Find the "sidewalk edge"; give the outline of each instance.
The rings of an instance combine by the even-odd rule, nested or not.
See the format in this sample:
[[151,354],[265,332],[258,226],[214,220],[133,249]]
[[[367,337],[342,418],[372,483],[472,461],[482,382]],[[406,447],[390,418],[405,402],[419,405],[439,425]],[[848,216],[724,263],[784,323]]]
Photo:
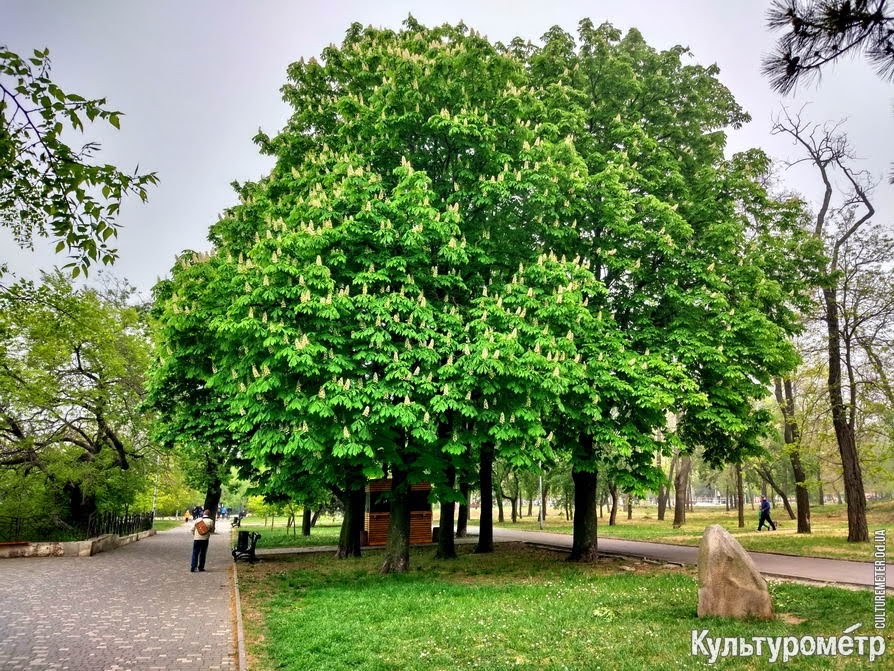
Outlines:
[[232,577],[234,606],[236,621],[236,637],[238,665],[239,671],[249,671],[248,662],[246,653],[243,623],[241,608],[241,602],[238,581],[238,573],[235,561],[232,566]]

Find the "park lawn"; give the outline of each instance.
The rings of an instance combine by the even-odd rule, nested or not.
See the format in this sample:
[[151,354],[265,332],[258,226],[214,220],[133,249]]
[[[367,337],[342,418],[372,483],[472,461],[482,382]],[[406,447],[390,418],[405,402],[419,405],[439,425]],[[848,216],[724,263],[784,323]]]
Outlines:
[[329,517],[320,519],[312,529],[310,536],[303,536],[300,529],[288,528],[285,517],[265,521],[263,518],[250,517],[243,520],[240,527],[233,527],[233,543],[235,544],[236,532],[240,530],[260,533],[261,537],[257,545],[257,549],[287,547],[305,547],[338,546],[342,520]]
[[155,518],[153,521],[153,528],[158,532],[170,530],[181,526],[185,523],[179,517],[175,519],[165,519]]
[[[748,551],[755,551],[862,561],[872,561],[874,549],[871,543],[848,543],[847,538],[847,517],[844,505],[828,505],[811,510],[812,534],[796,534],[796,521],[789,519],[783,508],[775,508],[773,516],[779,527],[776,532],[756,532],[757,512],[745,509],[745,528],[738,528],[738,512],[708,507],[696,507],[694,512],[688,512],[685,525],[678,529],[672,527],[673,511],[668,509],[665,521],[658,521],[656,508],[652,506],[634,507],[633,520],[628,520],[625,512],[618,512],[616,526],[608,526],[608,516],[598,519],[598,533],[600,537],[698,546],[706,526],[717,524],[724,526]],[[867,516],[870,536],[878,529],[891,528],[894,521],[894,501],[868,505]],[[543,531],[572,534],[572,525],[557,512],[548,516]],[[540,530],[536,516],[523,518],[514,524],[510,521],[494,525],[517,530]]]
[[[432,548],[412,549],[411,570],[403,575],[379,576],[382,553],[367,551],[362,559],[338,560],[327,554],[304,555],[237,567],[251,668],[256,671],[313,669],[317,671],[452,671],[458,669],[509,670],[629,671],[709,668],[706,656],[691,656],[692,630],[709,629],[708,637],[836,635],[855,624],[864,623],[858,634],[872,635],[872,591],[771,582],[770,587],[777,616],[770,622],[696,618],[697,586],[692,570],[613,558],[605,558],[594,564],[565,563],[563,554],[512,543],[499,545],[493,554],[474,555],[471,546],[459,546],[456,561],[434,561]],[[786,663],[786,669],[855,669],[867,666],[867,657],[799,657]],[[767,657],[721,660],[711,667],[719,669],[778,669]],[[889,652],[873,668],[894,668]],[[894,611],[894,599],[888,598],[888,613]]]

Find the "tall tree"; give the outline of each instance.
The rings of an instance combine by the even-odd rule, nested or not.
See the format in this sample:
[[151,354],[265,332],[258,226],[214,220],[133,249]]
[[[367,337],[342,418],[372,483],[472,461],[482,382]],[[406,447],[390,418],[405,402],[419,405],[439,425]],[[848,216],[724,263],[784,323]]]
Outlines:
[[[575,516],[582,515],[572,556],[592,557],[595,545],[595,473],[602,465],[648,481],[655,475],[654,452],[682,444],[688,452],[703,446],[707,461],[735,460],[758,448],[757,440],[770,415],[753,407],[753,401],[765,395],[772,371],[790,369],[796,358],[784,335],[797,329],[791,305],[803,288],[787,263],[777,266],[764,249],[773,239],[786,241],[770,245],[774,256],[784,257],[783,249],[799,250],[798,233],[788,216],[762,215],[758,176],[767,160],[760,152],[749,152],[731,160],[724,159],[725,127],[742,125],[749,118],[717,78],[717,68],[684,65],[685,48],[654,51],[635,29],[624,35],[608,24],[597,27],[585,19],[579,26],[579,47],[571,36],[556,28],[547,33],[542,49],[531,48],[531,70],[537,82],[555,96],[558,108],[570,110],[561,120],[575,132],[576,146],[587,165],[591,208],[576,222],[577,235],[562,240],[560,251],[583,258],[602,288],[587,305],[603,325],[594,339],[583,338],[587,365],[609,361],[610,379],[588,378],[598,402],[586,395],[563,399],[563,443],[574,445]],[[676,427],[667,426],[668,412],[676,413]]]
[[62,137],[84,131],[84,124],[99,119],[119,129],[122,113],[108,108],[105,98],[89,100],[77,94],[65,93],[50,77],[49,50],[35,50],[32,56],[24,59],[0,44],[0,225],[10,229],[16,242],[23,248],[31,248],[35,237],[51,238],[57,253],[66,250],[72,274],[86,273],[90,265],[97,262],[113,263],[118,252],[110,245],[118,231],[117,217],[124,197],[130,193],[146,201],[149,187],[158,182],[156,173],[126,174],[113,165],[96,163],[92,160],[100,146],[95,142],[88,142],[79,149],[71,147]]
[[[789,136],[815,170],[823,186],[822,202],[816,214],[812,229],[815,239],[823,243],[827,260],[823,269],[821,289],[823,312],[827,333],[828,378],[827,385],[831,414],[844,474],[844,485],[848,511],[848,541],[865,542],[869,539],[865,508],[865,492],[853,422],[854,402],[845,402],[845,393],[854,393],[842,371],[843,356],[842,343],[840,281],[839,273],[842,248],[855,233],[874,216],[875,210],[870,197],[872,187],[866,175],[855,169],[846,136],[840,130],[839,125],[822,127],[811,124],[785,110],[774,124],[772,132]],[[836,175],[846,183],[846,191],[836,200]]]

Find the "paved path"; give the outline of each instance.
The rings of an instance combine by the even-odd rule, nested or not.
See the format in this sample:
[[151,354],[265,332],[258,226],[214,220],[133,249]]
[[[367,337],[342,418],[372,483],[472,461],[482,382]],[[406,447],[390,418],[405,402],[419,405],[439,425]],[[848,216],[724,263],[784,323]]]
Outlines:
[[[766,575],[823,582],[864,586],[869,587],[873,585],[873,566],[871,562],[862,562],[804,557],[767,553],[749,552],[759,570]],[[697,564],[698,547],[604,538],[600,537],[597,542],[600,552],[640,557],[682,564]],[[572,537],[566,534],[520,531],[494,527],[494,539],[537,543],[571,549]],[[887,587],[894,590],[894,565],[888,563],[886,573]],[[478,527],[469,527],[469,533],[478,534]]]
[[189,573],[192,539],[187,525],[87,558],[29,558],[0,560],[0,671],[64,671],[233,671],[237,669],[231,611],[231,573],[233,564],[229,546],[229,524],[223,520],[211,540],[205,573]]

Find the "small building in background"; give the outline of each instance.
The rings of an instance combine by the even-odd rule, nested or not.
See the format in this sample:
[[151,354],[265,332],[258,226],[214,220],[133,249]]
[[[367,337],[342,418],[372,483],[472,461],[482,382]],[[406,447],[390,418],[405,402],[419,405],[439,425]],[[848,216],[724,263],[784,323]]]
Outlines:
[[[381,546],[386,544],[390,519],[390,503],[391,479],[371,480],[366,487],[366,504],[363,534],[363,545]],[[432,542],[432,508],[429,499],[431,485],[427,483],[411,485],[410,500],[410,544],[423,544]]]

